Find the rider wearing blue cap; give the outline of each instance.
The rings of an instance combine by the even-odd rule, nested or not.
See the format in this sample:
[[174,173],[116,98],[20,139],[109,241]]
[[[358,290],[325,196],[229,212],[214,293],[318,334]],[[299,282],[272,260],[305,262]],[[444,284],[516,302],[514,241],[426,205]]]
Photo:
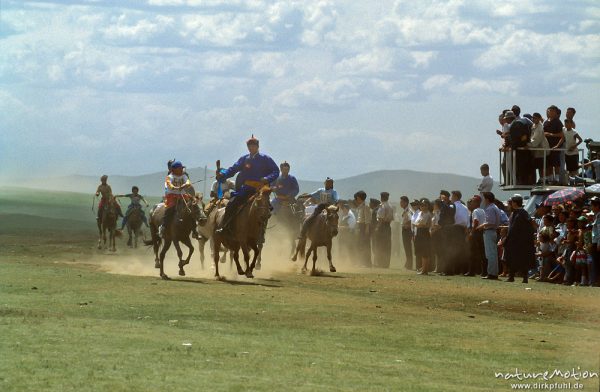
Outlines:
[[276,180],[280,173],[279,168],[272,158],[265,154],[259,153],[259,140],[252,136],[247,142],[247,146],[249,154],[243,156],[232,166],[225,170],[218,170],[216,176],[217,180],[222,182],[238,173],[236,180],[236,189],[231,195],[230,201],[227,205],[223,219],[222,227],[216,231],[223,233],[231,234],[233,230],[232,226],[234,217],[242,205],[254,194],[260,186],[269,184]]
[[289,174],[290,168],[290,164],[286,161],[280,164],[280,168],[281,174],[272,185],[276,197],[272,200],[273,212],[277,213],[282,204],[289,204],[294,203],[295,199],[299,192],[299,187],[298,182],[294,176]]
[[166,176],[165,183],[165,212],[162,224],[159,229],[159,235],[161,236],[166,231],[167,225],[171,222],[176,211],[175,207],[178,199],[191,197],[186,191],[191,185],[189,178],[183,171],[184,167],[180,161],[175,161],[170,166],[170,173]]

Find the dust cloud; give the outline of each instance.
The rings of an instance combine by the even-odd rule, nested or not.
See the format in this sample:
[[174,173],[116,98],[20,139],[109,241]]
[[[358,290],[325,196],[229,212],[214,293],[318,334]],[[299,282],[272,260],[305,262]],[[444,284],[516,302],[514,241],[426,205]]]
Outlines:
[[[82,263],[95,265],[105,272],[116,274],[157,277],[160,271],[154,267],[154,254],[151,246],[140,245],[136,248],[128,248],[126,245],[127,235],[117,239],[117,251],[113,253],[106,250],[95,250],[96,254]],[[305,261],[299,257],[297,262],[291,262],[291,236],[283,231],[280,226],[274,225],[266,233],[266,242],[262,251],[261,269],[253,271],[256,279],[270,279],[283,274],[299,274]],[[204,263],[201,262],[199,242],[193,239],[194,252],[189,264],[184,267],[187,278],[214,279],[214,267],[209,244],[205,245],[204,253],[205,257]],[[365,272],[366,269],[356,267],[346,260],[342,260],[339,256],[337,240],[333,243],[333,263],[338,272]],[[239,276],[234,263],[228,255],[225,261],[219,264],[219,273],[228,280],[241,280],[248,279],[244,276]],[[171,246],[165,259],[165,272],[169,277],[178,278],[178,260],[175,248]],[[328,273],[330,273],[325,248],[319,248],[316,269]],[[188,249],[181,244],[184,260],[187,256]],[[245,268],[243,256],[240,250],[240,264]],[[312,269],[312,256],[307,265],[308,270]]]

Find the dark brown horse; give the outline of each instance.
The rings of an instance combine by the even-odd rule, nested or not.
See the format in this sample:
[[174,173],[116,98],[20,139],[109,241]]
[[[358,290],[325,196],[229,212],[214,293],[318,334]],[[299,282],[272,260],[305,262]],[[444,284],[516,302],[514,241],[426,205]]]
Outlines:
[[141,206],[134,206],[129,212],[126,225],[128,233],[128,239],[127,246],[137,248],[138,244],[138,237],[142,234],[141,229],[143,222],[142,218],[144,213],[145,213]]
[[315,218],[307,232],[307,236],[299,241],[294,255],[292,260],[296,261],[298,253],[304,258],[306,243],[306,237],[310,239],[311,243],[307,253],[306,253],[304,266],[301,268],[304,273],[307,269],[307,262],[312,252],[313,258],[313,265],[311,274],[316,274],[317,247],[326,246],[330,272],[336,272],[336,269],[332,263],[332,255],[331,251],[332,245],[332,240],[338,233],[338,221],[339,219],[337,206],[328,206],[320,205],[315,212],[317,216]]
[[[215,277],[220,280],[219,269],[219,250],[222,244],[232,252],[239,276],[244,274],[249,278],[254,278],[253,273],[260,250],[261,241],[270,215],[271,206],[269,199],[269,195],[271,191],[267,185],[257,190],[257,191],[241,209],[236,216],[234,222],[234,233],[231,237],[216,231],[213,232],[215,253],[213,257],[215,269]],[[219,227],[222,221],[225,209],[221,207],[218,211],[215,217],[214,228]],[[246,265],[246,270],[242,269],[239,260],[239,251],[241,248]],[[253,250],[253,258],[250,264],[250,250]]]
[[[164,233],[164,240],[158,234],[158,229],[162,222],[165,211],[165,204],[159,204],[152,212],[150,219],[150,230],[152,238],[150,241],[145,241],[145,245],[153,245],[155,257],[155,268],[160,268],[160,277],[166,280],[170,278],[164,272],[164,258],[172,243],[175,246],[179,260],[178,267],[180,276],[185,276],[184,266],[189,263],[194,250],[190,237],[191,232],[201,215],[200,209],[193,199],[187,200],[183,198],[177,200],[177,204],[171,208],[176,208],[176,212],[172,222],[171,221]],[[186,260],[182,259],[183,253],[179,244],[183,243],[189,250]]]
[[108,234],[108,247],[110,251],[115,252],[116,250],[115,238],[117,234],[117,223],[119,207],[115,198],[111,196],[108,202],[104,203],[102,207],[101,220],[97,221],[99,232],[98,249],[102,249],[102,243],[105,249],[107,246],[107,232]]

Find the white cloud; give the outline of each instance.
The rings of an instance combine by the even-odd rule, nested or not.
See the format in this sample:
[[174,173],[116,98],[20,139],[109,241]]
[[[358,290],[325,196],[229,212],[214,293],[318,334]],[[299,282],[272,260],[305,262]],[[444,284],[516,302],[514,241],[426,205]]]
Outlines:
[[348,78],[331,81],[325,81],[317,78],[310,81],[303,82],[290,89],[281,92],[274,100],[284,107],[300,107],[304,105],[322,107],[339,107],[344,106],[352,102],[359,96],[358,89],[355,83]]
[[433,90],[439,87],[445,86],[453,79],[453,75],[443,74],[438,74],[440,75],[435,75],[428,78],[423,84],[423,88],[426,90]]

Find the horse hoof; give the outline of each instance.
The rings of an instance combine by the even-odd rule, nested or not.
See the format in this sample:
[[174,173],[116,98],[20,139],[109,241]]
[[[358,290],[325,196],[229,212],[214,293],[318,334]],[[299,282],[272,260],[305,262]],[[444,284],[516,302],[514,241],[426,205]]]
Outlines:
[[245,275],[245,271],[238,269],[238,275]]
[[336,268],[332,266],[331,268],[330,266],[330,272],[336,272]]
[[179,276],[184,276],[186,275],[184,270],[182,269],[180,269],[179,272]]
[[297,256],[294,255],[291,259],[293,262],[297,261]]
[[215,275],[215,280],[218,281],[224,281],[226,280],[225,277],[223,277],[219,275]]
[[159,262],[155,262],[155,268],[158,268],[156,269],[160,268],[160,263]]
[[164,275],[161,275],[161,278],[164,280],[170,280],[170,279],[166,274],[162,274]]
[[307,269],[306,268],[302,268],[301,271],[302,273],[306,273],[307,271]]
[[254,278],[254,275],[250,272],[245,274],[247,278]]

